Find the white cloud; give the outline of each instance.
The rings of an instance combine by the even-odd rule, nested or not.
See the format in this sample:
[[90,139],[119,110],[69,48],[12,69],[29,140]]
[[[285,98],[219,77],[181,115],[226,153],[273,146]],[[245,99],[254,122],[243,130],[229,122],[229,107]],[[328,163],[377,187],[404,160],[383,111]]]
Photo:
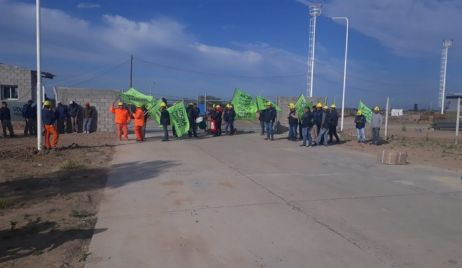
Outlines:
[[100,8],[101,6],[100,4],[88,2],[82,2],[77,5],[77,8],[82,9],[91,9]]

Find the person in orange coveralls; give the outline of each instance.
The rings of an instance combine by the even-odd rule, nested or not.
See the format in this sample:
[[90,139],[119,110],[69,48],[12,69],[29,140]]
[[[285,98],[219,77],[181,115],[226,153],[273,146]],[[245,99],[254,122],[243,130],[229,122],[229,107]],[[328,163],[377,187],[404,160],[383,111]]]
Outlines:
[[[44,103],[44,107],[42,111],[42,120],[45,130],[45,149],[55,149],[57,145],[58,141],[59,135],[56,129],[55,124],[57,119],[57,115],[56,111],[52,108],[51,103],[50,101],[46,100]],[[54,136],[51,142],[50,141],[50,136]]]
[[145,124],[145,113],[142,107],[142,105],[136,105],[136,109],[134,115],[133,114],[134,120],[134,128],[137,142],[142,142],[143,140],[143,128]]
[[128,141],[128,125],[130,121],[130,115],[129,111],[125,108],[123,102],[118,101],[118,106],[116,109],[114,106],[115,102],[111,105],[109,109],[115,116],[115,122],[117,129],[117,133],[120,141],[121,139],[122,141],[122,132],[123,134],[123,138]]

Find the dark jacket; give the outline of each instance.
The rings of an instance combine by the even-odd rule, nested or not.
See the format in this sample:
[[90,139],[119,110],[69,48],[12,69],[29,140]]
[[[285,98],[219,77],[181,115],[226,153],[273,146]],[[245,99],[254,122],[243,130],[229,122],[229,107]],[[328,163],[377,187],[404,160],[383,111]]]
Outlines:
[[235,109],[230,109],[228,110],[229,109],[225,110],[223,118],[225,122],[231,122],[235,120],[236,114],[234,110]]
[[163,126],[167,126],[170,125],[170,120],[169,111],[168,113],[167,109],[163,109],[161,112],[160,120],[160,124]]
[[323,128],[328,129],[330,120],[330,116],[328,112],[324,111],[322,111],[321,114],[321,124],[320,122],[321,128]]
[[42,111],[42,121],[44,125],[52,125],[56,122],[57,118],[57,112],[52,109],[50,109],[44,108]]
[[276,112],[275,108],[271,107],[261,111],[261,113],[262,121],[267,122],[274,122],[276,118]]
[[34,110],[31,105],[30,103],[27,103],[23,105],[22,110],[22,116],[27,119],[33,119],[34,117]]
[[212,116],[212,119],[216,120],[219,124],[222,120],[222,118],[223,112],[220,110],[215,110],[215,111]]
[[354,122],[355,122],[357,130],[358,129],[360,129],[365,127],[366,123],[366,119],[364,115],[360,115],[359,117],[358,114],[355,118]]
[[79,105],[75,103],[73,103],[69,105],[68,112],[71,117],[77,117],[79,115],[80,109]]
[[331,110],[329,114],[329,127],[334,128],[336,128],[338,125],[338,120],[339,118],[337,110]]
[[322,119],[322,117],[323,111],[321,110],[316,109],[318,110],[313,111],[313,114],[314,124],[319,125],[321,125]]
[[65,119],[69,116],[68,111],[68,110],[67,106],[62,105],[58,105],[57,109],[58,119],[62,119],[61,120]]
[[311,128],[313,127],[313,113],[310,111],[303,113],[301,120],[301,124],[302,128],[306,127]]
[[188,117],[190,124],[195,124],[196,120],[199,116],[198,110],[195,108],[191,106],[189,106],[186,111],[187,111]]
[[7,107],[1,107],[0,110],[0,121],[9,120],[11,120],[11,116],[10,109]]
[[83,114],[84,118],[93,118],[94,111],[92,107],[85,107],[83,110]]
[[297,126],[298,124],[298,119],[296,115],[296,111],[294,110],[292,111],[290,111],[289,114],[288,119],[290,127],[291,126]]

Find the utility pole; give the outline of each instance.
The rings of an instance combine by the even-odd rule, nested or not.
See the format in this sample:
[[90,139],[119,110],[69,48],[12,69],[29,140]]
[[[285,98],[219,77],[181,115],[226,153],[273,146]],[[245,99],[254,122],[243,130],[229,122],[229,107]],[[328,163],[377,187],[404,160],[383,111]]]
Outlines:
[[390,101],[389,97],[387,97],[385,113],[385,127],[384,134],[386,141],[388,138],[388,124],[389,108],[389,101]]
[[133,55],[131,55],[130,60],[130,77],[129,88],[132,88],[133,86]]
[[40,9],[41,11],[40,4],[40,0],[36,0],[36,66],[36,96],[37,120],[37,150],[42,150],[42,108],[41,91],[42,87],[41,82],[41,39],[40,31],[41,25],[40,27],[41,18]]
[[446,79],[447,68],[448,58],[448,51],[449,47],[451,47],[454,41],[450,40],[446,39],[447,40],[443,40],[443,45],[441,59],[440,77],[439,94],[439,99],[441,111],[441,114],[444,114],[445,104],[444,106],[445,100]]
[[459,139],[459,135],[460,119],[460,110],[461,102],[461,98],[459,97],[457,102],[457,106],[456,125],[455,142],[456,146],[458,143]]
[[316,24],[317,18],[321,13],[321,4],[313,4],[309,6],[310,23],[309,28],[309,41],[308,58],[307,89],[307,94],[309,97],[313,97],[313,86],[314,74],[315,52],[316,29]]

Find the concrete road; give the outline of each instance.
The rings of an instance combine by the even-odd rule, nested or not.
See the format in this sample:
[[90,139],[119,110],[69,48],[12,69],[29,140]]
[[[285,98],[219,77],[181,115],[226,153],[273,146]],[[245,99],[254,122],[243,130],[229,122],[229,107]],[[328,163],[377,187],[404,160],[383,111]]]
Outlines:
[[89,249],[91,254],[86,267],[157,267],[161,268],[248,267],[340,267],[368,268],[375,267],[462,267],[462,175],[438,169],[420,166],[385,166],[376,164],[376,157],[335,147],[303,148],[288,140],[264,141],[258,134],[245,134],[236,136],[172,141],[165,144],[155,137],[142,144],[126,144],[118,147],[109,177],[96,228],[105,230],[94,235]]

